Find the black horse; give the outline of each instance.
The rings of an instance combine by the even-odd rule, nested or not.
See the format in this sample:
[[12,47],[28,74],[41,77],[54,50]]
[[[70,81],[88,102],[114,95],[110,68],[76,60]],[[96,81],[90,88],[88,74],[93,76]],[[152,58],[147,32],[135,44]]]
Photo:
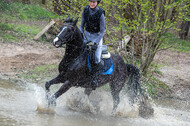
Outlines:
[[[56,99],[68,90],[73,86],[77,87],[81,87],[85,88],[85,94],[89,95],[92,91],[90,84],[92,78],[89,75],[89,71],[87,66],[88,46],[83,43],[83,37],[80,30],[79,29],[76,25],[78,19],[74,20],[67,18],[63,26],[61,31],[53,41],[53,45],[56,47],[60,47],[64,44],[66,44],[66,49],[64,58],[62,60],[59,65],[59,74],[53,79],[47,82],[46,81],[45,87],[48,94],[50,86],[54,84],[63,83],[63,84],[57,92],[48,98],[49,102],[49,103],[53,103]],[[127,82],[128,87],[134,96],[137,96],[138,92],[141,92],[141,87],[139,81],[139,71],[135,66],[128,64],[124,63],[123,59],[118,55],[116,54],[111,54],[111,55],[113,62],[113,73],[109,75],[98,74],[98,80],[97,78],[98,83],[98,87],[100,87],[104,85],[109,83],[110,88],[113,99],[113,110],[115,110],[120,102],[119,93],[126,83],[126,82],[128,78],[128,84]]]

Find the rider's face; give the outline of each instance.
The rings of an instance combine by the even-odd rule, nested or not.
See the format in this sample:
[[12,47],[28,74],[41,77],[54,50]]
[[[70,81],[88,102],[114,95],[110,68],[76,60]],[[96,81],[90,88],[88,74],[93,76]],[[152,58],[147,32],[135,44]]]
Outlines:
[[89,4],[91,8],[95,8],[97,5],[97,1],[89,1]]

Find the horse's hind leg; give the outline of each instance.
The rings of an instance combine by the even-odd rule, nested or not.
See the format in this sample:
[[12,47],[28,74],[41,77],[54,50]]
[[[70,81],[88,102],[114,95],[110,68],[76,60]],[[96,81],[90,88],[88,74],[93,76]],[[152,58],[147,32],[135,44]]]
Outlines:
[[89,96],[91,94],[92,90],[91,88],[85,88],[85,89],[84,93]]
[[113,82],[110,83],[111,95],[112,93],[113,101],[113,111],[117,111],[116,110],[120,101],[120,99],[119,94],[121,90],[124,85],[124,81],[123,83],[119,82],[117,82],[117,83],[113,81]]

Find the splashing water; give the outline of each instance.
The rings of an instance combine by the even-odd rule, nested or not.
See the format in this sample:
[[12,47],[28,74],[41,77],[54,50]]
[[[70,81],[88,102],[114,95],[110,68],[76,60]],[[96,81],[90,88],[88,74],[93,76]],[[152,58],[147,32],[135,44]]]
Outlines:
[[[76,126],[87,126],[91,125],[96,126],[140,126],[138,125],[145,126],[190,126],[190,105],[188,101],[180,102],[169,100],[164,101],[158,100],[157,104],[154,105],[155,112],[154,116],[148,119],[144,119],[137,116],[138,114],[138,105],[131,106],[128,101],[128,97],[124,95],[121,96],[121,101],[113,117],[112,112],[112,98],[110,93],[99,89],[95,91],[88,97],[83,93],[84,89],[80,88],[72,88],[67,92],[63,95],[57,99],[57,105],[55,109],[56,113],[52,115],[53,114],[42,114],[36,111],[37,104],[44,105],[45,103],[45,91],[40,85],[28,83],[20,84],[11,83],[6,81],[0,80],[0,125],[3,126],[11,125],[20,126],[37,125],[44,126],[48,125],[65,126]],[[52,91],[54,91],[54,87],[52,87]],[[56,87],[55,91],[60,87]]]
[[[101,114],[109,116],[113,116],[112,107],[113,109],[113,101],[110,92],[106,92],[101,90],[97,90],[94,92],[88,97],[88,96],[84,94],[84,89],[79,89],[73,88],[72,93],[67,94],[66,99],[66,105],[71,109],[78,111],[87,112],[95,114]],[[138,108],[137,104],[131,105],[128,99],[127,95],[124,95],[120,97],[121,99],[121,101],[117,109],[114,113],[115,116],[130,117],[138,117]]]

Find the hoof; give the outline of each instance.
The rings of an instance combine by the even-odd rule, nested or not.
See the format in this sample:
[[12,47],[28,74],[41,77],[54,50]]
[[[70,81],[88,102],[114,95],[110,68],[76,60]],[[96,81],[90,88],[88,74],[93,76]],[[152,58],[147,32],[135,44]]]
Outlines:
[[149,118],[154,116],[154,110],[150,104],[145,103],[141,103],[139,107],[139,116],[143,118]]
[[55,95],[51,95],[50,92],[47,91],[46,94],[46,99],[48,107],[55,107],[56,105],[56,99]]
[[92,90],[93,89],[87,88],[84,90],[84,93],[88,96],[91,94]]
[[35,110],[39,113],[46,114],[55,114],[56,112],[53,107],[48,107],[43,105],[37,104],[37,109]]
[[55,107],[56,105],[56,100],[55,95],[52,95],[52,96],[48,98],[48,107]]

